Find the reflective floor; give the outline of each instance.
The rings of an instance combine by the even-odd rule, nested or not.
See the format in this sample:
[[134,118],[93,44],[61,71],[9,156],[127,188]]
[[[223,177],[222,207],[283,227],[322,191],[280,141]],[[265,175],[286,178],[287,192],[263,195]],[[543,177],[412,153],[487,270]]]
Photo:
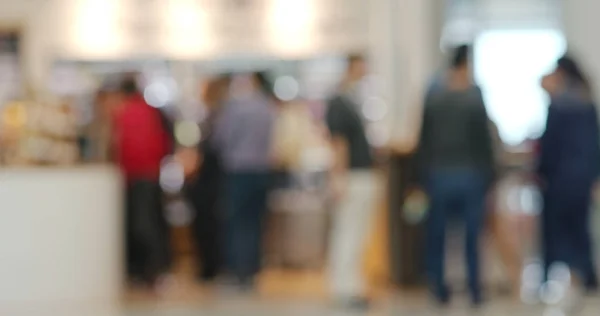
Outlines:
[[202,304],[168,305],[134,305],[118,309],[106,308],[72,308],[64,307],[41,310],[33,308],[9,311],[1,309],[2,315],[29,316],[47,315],[56,316],[195,316],[203,315],[218,316],[235,316],[239,315],[248,316],[317,316],[388,315],[426,316],[431,315],[461,316],[465,315],[500,316],[566,316],[570,315],[595,316],[600,312],[600,299],[587,299],[576,309],[570,312],[564,312],[559,309],[554,309],[541,306],[527,306],[499,301],[492,302],[477,310],[470,309],[467,304],[459,301],[446,309],[432,307],[422,298],[411,299],[407,298],[391,298],[381,302],[369,313],[346,311],[335,307],[325,302],[321,302],[301,300],[262,300],[258,299],[220,300]]

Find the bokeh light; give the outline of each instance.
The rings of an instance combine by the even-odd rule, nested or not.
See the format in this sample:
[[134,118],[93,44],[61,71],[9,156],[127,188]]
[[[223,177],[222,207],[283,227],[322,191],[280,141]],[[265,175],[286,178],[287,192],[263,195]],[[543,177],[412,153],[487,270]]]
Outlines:
[[152,106],[156,108],[160,108],[166,106],[170,100],[170,92],[168,88],[164,83],[160,82],[153,82],[147,86],[144,90],[144,98],[147,103]]
[[300,87],[298,81],[294,78],[290,76],[283,76],[276,79],[274,86],[274,93],[277,98],[283,101],[290,101],[295,99],[299,94]]
[[190,224],[194,216],[193,210],[183,199],[178,199],[167,204],[166,211],[167,209],[166,217],[169,224],[173,227],[184,227]]
[[174,132],[177,142],[183,146],[188,147],[194,147],[198,145],[201,139],[202,135],[201,130],[198,124],[192,121],[180,121],[175,124]]
[[362,113],[366,119],[372,122],[376,122],[380,121],[384,119],[388,112],[388,106],[386,102],[382,98],[376,97],[370,97],[365,100],[362,106]]
[[161,188],[166,192],[174,194],[180,192],[183,187],[185,179],[185,175],[183,166],[175,159],[172,157],[168,157],[163,160],[161,167],[159,180]]

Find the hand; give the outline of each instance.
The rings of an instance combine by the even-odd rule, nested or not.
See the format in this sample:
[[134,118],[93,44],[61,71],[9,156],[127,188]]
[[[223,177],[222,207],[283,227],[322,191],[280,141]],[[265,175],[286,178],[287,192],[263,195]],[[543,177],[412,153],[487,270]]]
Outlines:
[[345,194],[347,189],[346,181],[346,177],[341,174],[333,174],[330,179],[330,181],[329,185],[331,194],[335,202],[337,202],[342,199],[342,198]]
[[198,171],[202,163],[202,156],[198,153],[196,149],[192,148],[179,148],[175,154],[175,159],[180,163],[183,168],[186,179],[187,178],[193,177]]

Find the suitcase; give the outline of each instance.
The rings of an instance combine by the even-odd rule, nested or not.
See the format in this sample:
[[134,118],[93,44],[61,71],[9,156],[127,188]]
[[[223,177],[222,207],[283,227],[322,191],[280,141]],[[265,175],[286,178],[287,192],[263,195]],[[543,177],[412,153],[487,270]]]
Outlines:
[[267,257],[271,265],[290,268],[311,269],[317,269],[322,267],[325,260],[327,236],[329,225],[329,219],[326,211],[328,198],[320,180],[316,180],[319,176],[300,184],[303,181],[296,176],[289,187],[275,189],[270,196],[270,213]]

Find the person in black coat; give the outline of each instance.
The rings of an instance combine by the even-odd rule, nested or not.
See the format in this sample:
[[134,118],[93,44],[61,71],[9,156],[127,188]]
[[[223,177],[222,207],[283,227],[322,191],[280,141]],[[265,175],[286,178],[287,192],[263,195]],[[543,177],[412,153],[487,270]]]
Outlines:
[[542,237],[542,248],[546,277],[552,265],[558,263],[567,264],[588,291],[595,291],[599,287],[596,274],[590,228],[590,214],[592,203],[593,190],[600,171],[600,133],[596,108],[588,82],[579,67],[573,59],[566,56],[558,59],[556,71],[544,78],[542,85],[551,95],[551,103],[548,109],[546,130],[540,140],[537,174],[541,184],[544,202],[541,219]]
[[202,125],[201,131],[203,136],[198,148],[202,162],[197,173],[189,182],[187,186],[187,195],[196,212],[196,216],[193,225],[193,232],[199,258],[198,277],[200,281],[207,282],[213,281],[220,271],[222,261],[221,251],[222,245],[221,241],[220,202],[223,183],[223,173],[220,158],[211,141],[211,132],[214,122],[219,114],[220,107],[227,97],[230,80],[229,76],[223,75],[208,83],[203,97],[208,113]]

